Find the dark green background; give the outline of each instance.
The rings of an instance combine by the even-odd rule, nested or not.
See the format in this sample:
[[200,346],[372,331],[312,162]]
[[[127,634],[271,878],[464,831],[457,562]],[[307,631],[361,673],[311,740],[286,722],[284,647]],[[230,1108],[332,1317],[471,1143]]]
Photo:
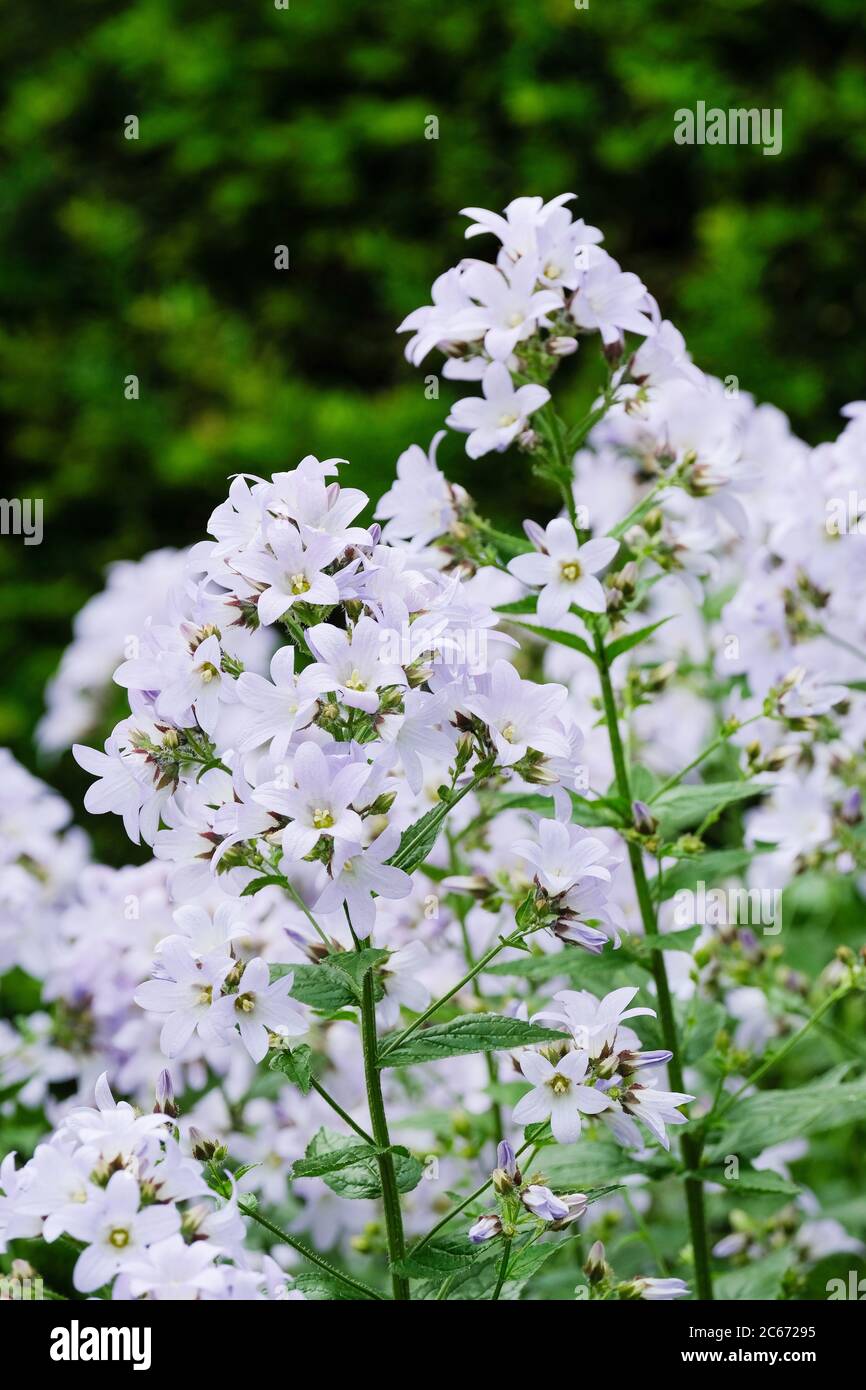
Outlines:
[[[41,708],[41,690],[68,639],[74,613],[99,586],[106,562],[198,538],[230,472],[291,466],[306,452],[350,457],[353,481],[378,495],[408,442],[428,443],[455,392],[445,383],[440,401],[425,399],[423,375],[406,365],[394,327],[427,297],[432,278],[464,253],[462,205],[500,207],[517,194],[579,192],[578,212],[604,229],[608,250],[641,275],[684,330],[700,365],[784,407],[812,442],[835,432],[839,405],[864,394],[862,250],[866,231],[866,12],[862,0],[705,0],[593,0],[581,11],[569,0],[293,0],[287,11],[266,0],[68,0],[61,6],[7,5],[0,40],[5,92],[0,133],[8,151],[0,217],[0,409],[3,431],[4,495],[44,498],[46,539],[40,548],[1,538],[2,617],[0,738],[35,768],[30,735]],[[783,108],[784,150],[775,160],[750,147],[682,148],[672,143],[674,109],[696,104]],[[452,439],[441,458],[500,519],[531,505],[524,461],[515,455],[470,462]],[[77,802],[86,781],[66,759],[48,775]],[[599,368],[590,352],[572,371],[569,390],[589,394]],[[274,270],[274,246],[290,246],[291,270]],[[123,399],[126,374],[140,377],[140,401]],[[124,139],[124,117],[139,117],[139,141]],[[439,117],[439,140],[424,139],[426,116]]]

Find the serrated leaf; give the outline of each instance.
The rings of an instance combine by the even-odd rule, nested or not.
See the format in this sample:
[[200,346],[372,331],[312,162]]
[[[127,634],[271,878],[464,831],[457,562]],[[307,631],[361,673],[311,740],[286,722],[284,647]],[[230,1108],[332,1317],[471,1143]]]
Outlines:
[[698,882],[704,882],[708,888],[727,878],[741,875],[758,853],[752,849],[738,848],[713,851],[680,860],[665,872],[658,886],[654,884],[653,891],[659,902],[668,899],[684,889],[694,893]]
[[291,1050],[279,1050],[272,1055],[269,1065],[270,1070],[282,1073],[299,1088],[303,1095],[308,1094],[311,1088],[312,1072],[311,1062],[312,1052],[309,1046],[305,1044]]
[[775,1251],[747,1266],[729,1271],[714,1279],[714,1294],[716,1299],[727,1301],[760,1300],[769,1301],[777,1298],[783,1276],[792,1262],[791,1251],[784,1249]]
[[771,1195],[785,1198],[797,1196],[801,1189],[797,1184],[768,1169],[760,1170],[747,1165],[739,1165],[738,1176],[727,1176],[725,1166],[700,1169],[699,1173],[695,1175],[704,1181],[718,1184],[732,1192],[744,1195]]
[[389,958],[390,951],[382,949],[366,948],[360,951],[343,952],[332,955],[327,962],[330,968],[339,971],[347,976],[357,999],[360,1000],[362,996],[364,978],[369,971]]
[[417,1253],[410,1250],[405,1258],[395,1263],[392,1267],[397,1273],[412,1278],[428,1278],[437,1274],[446,1276],[457,1270],[466,1268],[478,1258],[479,1248],[469,1242],[464,1232],[457,1236],[440,1238],[426,1243]]
[[[311,1165],[315,1160],[328,1161],[325,1171],[318,1174],[330,1189],[340,1196],[352,1200],[376,1198],[381,1197],[381,1184],[376,1151],[371,1151],[370,1145],[360,1146],[357,1141],[323,1127],[317,1133],[308,1146],[303,1164]],[[393,1149],[392,1153],[398,1190],[403,1193],[413,1190],[421,1179],[423,1172],[422,1163],[402,1149]],[[330,1167],[330,1159],[338,1161],[348,1157],[348,1162]],[[298,1177],[309,1175],[297,1173]]]
[[[396,851],[387,862],[391,865],[411,873],[421,865],[433,849],[441,826],[462,789],[458,789],[457,793],[448,801],[441,802],[403,831]],[[473,778],[485,777],[488,764],[479,764],[474,771]],[[489,759],[489,771],[493,769],[494,761]]]
[[[342,966],[343,960],[349,961],[356,953],[345,952],[339,955],[340,965],[336,964],[338,957],[334,956],[314,965],[291,966],[294,976],[291,994],[297,1000],[330,1017],[349,1006],[357,1006],[359,998],[358,988],[350,970]],[[382,982],[376,979],[374,993],[377,1000],[383,996]]]
[[658,621],[623,635],[607,645],[605,651],[608,664],[612,663],[617,657],[632,649],[646,639],[659,628],[670,620],[670,615]]
[[562,1033],[527,1023],[522,1020],[490,1014],[472,1014],[420,1030],[404,1042],[380,1054],[380,1066],[385,1067],[405,1066],[473,1053],[512,1049],[537,1043],[562,1039]]
[[321,1177],[375,1157],[385,1150],[375,1149],[365,1143],[348,1143],[345,1147],[326,1149],[315,1153],[316,1142],[315,1138],[307,1148],[307,1157],[296,1161],[292,1166],[291,1177]]
[[[622,826],[625,822],[625,805],[612,798],[599,798],[591,800],[576,793],[569,793],[573,809],[572,821],[586,827],[611,826]],[[496,797],[493,804],[498,810],[515,809],[524,809],[545,817],[552,817],[555,812],[552,798],[538,793],[503,793]]]
[[308,1301],[370,1301],[360,1290],[356,1290],[339,1280],[319,1271],[304,1271],[294,1276],[294,1286],[302,1292]]
[[765,795],[768,790],[767,785],[751,781],[739,782],[720,782],[677,786],[659,794],[650,804],[653,815],[658,818],[663,835],[668,838],[680,830],[698,825],[709,814],[720,810],[732,803]]
[[708,1148],[708,1157],[717,1159],[729,1154],[748,1156],[786,1140],[866,1120],[866,1080],[840,1084],[831,1074],[807,1086],[786,1090],[764,1091],[740,1100],[724,1117],[724,1134]]
[[273,886],[285,887],[286,881],[282,875],[266,875],[253,880],[246,885],[241,892],[240,897],[251,896],[256,894],[266,887]]

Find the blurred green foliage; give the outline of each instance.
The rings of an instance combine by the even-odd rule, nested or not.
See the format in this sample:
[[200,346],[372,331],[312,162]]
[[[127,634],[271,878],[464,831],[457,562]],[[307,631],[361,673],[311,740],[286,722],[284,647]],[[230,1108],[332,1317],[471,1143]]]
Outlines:
[[[439,401],[425,398],[424,375],[406,366],[394,329],[406,312],[427,301],[430,281],[463,253],[462,205],[500,207],[519,193],[579,192],[579,213],[603,228],[609,250],[643,278],[683,329],[700,364],[790,411],[797,429],[814,441],[835,431],[838,406],[863,394],[864,346],[850,341],[866,305],[860,261],[866,228],[866,19],[862,0],[708,0],[687,7],[664,0],[492,0],[294,0],[283,10],[269,0],[136,0],[68,0],[63,6],[7,8],[0,47],[6,90],[0,134],[8,153],[0,212],[0,412],[3,420],[4,496],[44,497],[46,538],[40,548],[0,539],[3,626],[0,739],[33,765],[29,736],[76,609],[99,587],[106,562],[198,538],[230,472],[292,466],[305,452],[351,457],[353,482],[380,493],[408,442],[428,443],[455,392],[445,382]],[[713,105],[782,108],[785,146],[777,159],[750,147],[677,147],[672,140],[674,109],[704,100]],[[518,457],[469,464],[453,439],[442,460],[500,518],[540,509]],[[573,370],[573,391],[589,395],[597,368],[588,355]],[[52,775],[78,801],[85,779],[66,766]],[[124,399],[126,375],[140,378],[140,399]],[[275,269],[274,247],[289,247],[290,270]],[[138,140],[124,138],[127,116],[138,116]],[[424,138],[428,116],[438,117],[438,139]]]

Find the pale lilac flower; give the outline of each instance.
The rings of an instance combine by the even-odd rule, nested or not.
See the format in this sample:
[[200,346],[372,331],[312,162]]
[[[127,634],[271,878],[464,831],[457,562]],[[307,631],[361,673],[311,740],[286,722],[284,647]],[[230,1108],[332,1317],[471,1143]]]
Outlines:
[[533,1085],[533,1089],[519,1101],[513,1112],[514,1123],[523,1126],[549,1120],[555,1139],[564,1144],[575,1142],[581,1134],[581,1114],[596,1115],[607,1109],[610,1103],[604,1094],[593,1087],[582,1084],[587,1072],[589,1058],[585,1052],[574,1051],[565,1054],[555,1065],[539,1053],[525,1052],[520,1055],[520,1064],[524,1075]]
[[142,1208],[139,1183],[129,1171],[121,1170],[112,1175],[103,1192],[95,1189],[84,1204],[67,1210],[66,1232],[75,1239],[88,1243],[78,1258],[73,1273],[73,1283],[79,1292],[90,1293],[110,1282],[128,1259],[149,1245],[173,1235],[179,1230],[180,1218],[177,1208],[171,1204],[153,1204]]
[[625,1019],[641,1016],[655,1017],[655,1011],[647,1007],[628,1008],[629,1004],[638,992],[638,987],[627,987],[610,992],[600,1000],[588,991],[562,990],[552,996],[558,1007],[541,1010],[533,1016],[533,1020],[543,1020],[565,1025],[577,1046],[584,1050],[594,1059],[605,1053],[639,1046],[639,1041],[631,1029],[623,1029],[622,1024]]
[[383,641],[386,631],[370,618],[362,616],[349,632],[326,622],[307,629],[306,640],[317,661],[303,674],[321,690],[334,691],[346,706],[372,713],[379,708],[379,691],[390,686],[404,687],[409,683],[402,667],[388,660]]
[[213,1021],[225,1041],[229,1041],[237,1024],[243,1042],[253,1062],[260,1063],[268,1052],[270,1032],[282,1036],[303,1036],[309,1026],[298,1005],[289,998],[294,976],[288,974],[271,983],[268,965],[262,958],[256,958],[247,963],[236,994],[224,995],[213,1007]]
[[631,331],[646,336],[653,333],[654,327],[647,313],[650,306],[648,292],[636,274],[623,271],[612,258],[606,257],[604,261],[586,271],[571,302],[571,314],[577,324],[586,329],[599,331],[605,344],[617,343],[624,331]]
[[337,605],[340,595],[336,580],[324,572],[337,558],[345,546],[343,538],[313,532],[305,528],[300,532],[293,527],[272,525],[268,531],[269,550],[244,554],[243,574],[263,587],[258,597],[257,609],[260,622],[265,625],[275,623],[298,602],[319,605]]
[[332,875],[316,902],[315,910],[327,913],[335,911],[345,904],[357,935],[365,939],[370,935],[375,924],[376,912],[373,894],[388,899],[403,899],[412,892],[412,880],[405,871],[383,862],[396,851],[398,837],[396,831],[386,831],[368,847],[342,839],[336,847],[331,866]]
[[573,527],[567,519],[559,517],[551,521],[544,532],[533,524],[526,523],[527,531],[536,546],[536,553],[519,554],[509,562],[508,569],[522,582],[532,587],[541,587],[537,604],[537,614],[542,623],[549,626],[562,620],[573,604],[592,613],[604,613],[606,608],[604,590],[595,575],[609,564],[619,549],[619,542],[609,536],[590,540],[581,545]]
[[189,1301],[209,1296],[219,1298],[223,1290],[225,1275],[222,1271],[230,1267],[217,1267],[214,1262],[221,1250],[210,1241],[197,1241],[189,1244],[178,1234],[173,1234],[124,1261],[124,1272],[132,1298],[145,1298],[160,1301]]
[[196,1031],[204,1041],[213,1041],[216,1035],[211,1015],[222,986],[234,962],[228,951],[223,948],[203,957],[193,955],[182,938],[173,937],[164,942],[156,962],[159,976],[144,982],[135,991],[133,997],[138,1005],[147,1010],[167,1015],[160,1037],[160,1045],[165,1055],[171,1057],[178,1056]]
[[494,450],[501,452],[506,449],[523,430],[530,415],[544,405],[550,398],[549,390],[539,385],[527,384],[515,389],[510,373],[502,362],[493,362],[486,368],[482,381],[483,397],[467,397],[455,402],[446,422],[454,428],[468,434],[466,450],[469,457],[476,458]]
[[240,752],[247,752],[270,740],[270,756],[277,761],[284,757],[295,730],[304,726],[312,717],[321,688],[305,669],[298,677],[294,670],[296,651],[292,645],[278,649],[270,662],[270,681],[254,672],[242,672],[235,685],[238,702],[251,712],[244,722],[244,732],[239,744]]
[[468,1230],[468,1238],[472,1244],[481,1244],[501,1234],[502,1228],[499,1216],[495,1213],[487,1213],[478,1218]]
[[483,262],[472,262],[463,275],[463,287],[482,306],[485,328],[484,347],[493,360],[506,361],[518,343],[530,336],[544,316],[562,307],[562,296],[549,290],[535,290],[540,276],[540,267],[534,255],[526,254],[504,272]]
[[302,743],[295,756],[292,770],[295,786],[283,787],[276,782],[265,783],[253,793],[253,800],[275,813],[291,817],[291,822],[282,833],[283,852],[290,860],[301,859],[313,849],[323,834],[335,840],[341,839],[356,844],[363,841],[363,823],[351,805],[371,773],[367,763],[336,764],[328,759],[316,743]]
[[555,756],[568,752],[567,739],[557,726],[556,717],[568,698],[565,687],[550,682],[543,686],[521,679],[512,664],[501,659],[495,662],[490,676],[479,682],[480,691],[465,698],[465,705],[487,724],[500,762],[507,767],[520,761],[530,748],[538,752]]
[[561,1221],[569,1216],[569,1207],[567,1203],[551,1191],[548,1187],[531,1183],[521,1194],[521,1200],[527,1209],[540,1220],[547,1222]]

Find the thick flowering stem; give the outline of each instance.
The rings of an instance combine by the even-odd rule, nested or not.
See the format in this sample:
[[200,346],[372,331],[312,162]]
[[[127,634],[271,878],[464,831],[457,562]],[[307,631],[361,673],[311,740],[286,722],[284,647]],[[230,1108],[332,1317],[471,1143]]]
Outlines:
[[371,971],[366,971],[362,987],[361,1026],[366,1083],[373,1137],[376,1144],[386,1151],[377,1156],[382,1192],[390,1264],[391,1262],[394,1299],[407,1300],[411,1297],[408,1279],[396,1273],[393,1266],[405,1258],[405,1243],[399,1194],[382,1092],[378,1053],[373,976]]
[[[594,624],[594,645],[618,794],[630,805],[632,800],[629,775],[619,728],[616,706],[604,641],[598,626]],[[709,1300],[713,1298],[702,1181],[693,1177],[684,1179],[696,1279],[696,1289],[699,1300]],[[668,1067],[673,1089],[682,1092],[684,1088],[679,1042],[671,995],[662,950],[658,949],[652,952],[652,973],[656,988],[659,1018],[665,1046],[672,1054]],[[628,852],[645,936],[650,941],[659,936],[656,916],[639,846],[629,843]],[[701,1163],[701,1141],[686,1133],[681,1139],[682,1156],[687,1170],[695,1174]]]

